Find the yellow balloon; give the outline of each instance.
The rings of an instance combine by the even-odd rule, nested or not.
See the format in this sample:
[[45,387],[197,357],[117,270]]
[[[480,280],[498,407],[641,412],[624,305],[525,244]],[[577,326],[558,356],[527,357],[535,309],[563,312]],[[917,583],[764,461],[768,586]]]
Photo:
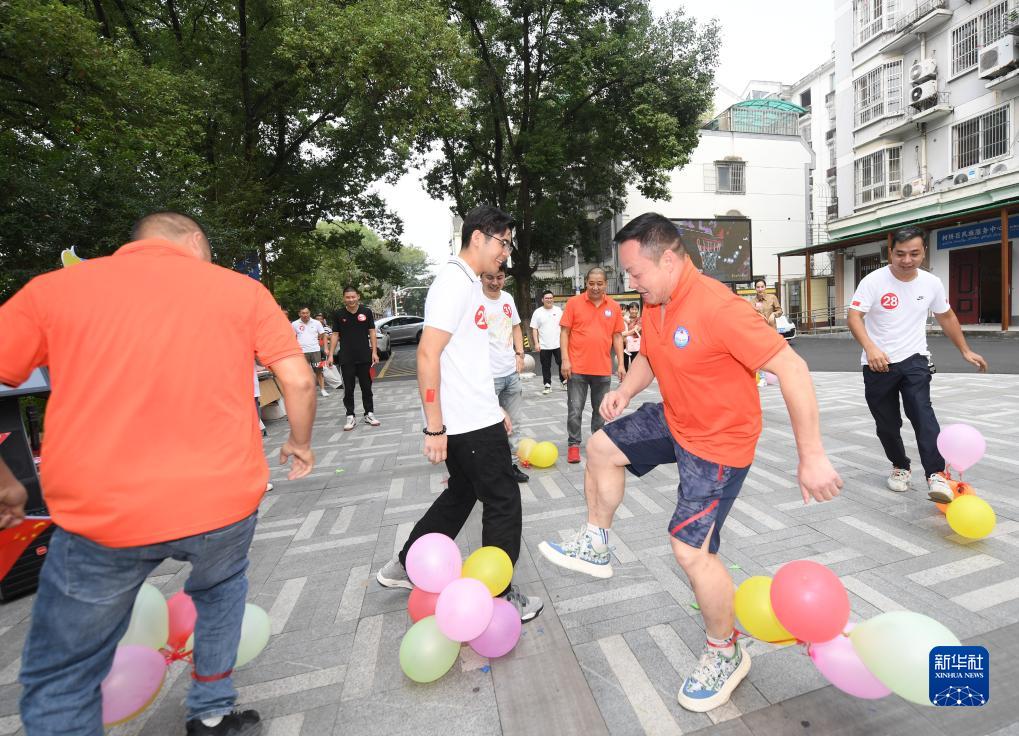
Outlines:
[[166,645],[169,633],[169,617],[166,600],[161,592],[151,584],[145,582],[139,589],[133,606],[128,628],[118,645],[136,644],[158,649]]
[[530,455],[537,444],[537,441],[532,438],[524,438],[519,442],[517,450],[517,455],[520,461],[525,463],[529,462]]
[[485,585],[493,596],[500,594],[508,587],[512,578],[513,566],[508,554],[500,548],[492,546],[486,546],[477,550],[466,559],[462,567],[462,577],[477,579]]
[[531,452],[529,459],[530,464],[538,468],[544,468],[551,467],[556,462],[558,455],[558,451],[556,447],[552,442],[545,441],[537,444]]
[[975,495],[963,495],[957,497],[948,505],[946,514],[948,522],[953,531],[961,536],[972,539],[981,539],[992,532],[996,524],[996,514],[987,502]]
[[66,249],[61,252],[61,261],[63,266],[68,267],[83,262],[85,259],[80,258],[75,252],[73,246],[72,248]]
[[794,636],[781,625],[772,608],[770,594],[772,578],[765,576],[754,576],[744,581],[736,590],[734,600],[735,613],[745,629],[751,636],[762,641],[775,643],[795,640]]

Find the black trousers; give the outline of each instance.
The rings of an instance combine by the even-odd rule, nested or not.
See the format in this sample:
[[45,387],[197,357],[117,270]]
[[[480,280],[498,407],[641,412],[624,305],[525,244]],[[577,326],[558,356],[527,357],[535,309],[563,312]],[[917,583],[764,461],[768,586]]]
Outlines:
[[945,470],[945,461],[938,450],[937,443],[940,428],[931,403],[930,394],[931,374],[926,356],[916,354],[897,363],[891,363],[887,373],[874,372],[866,365],[863,369],[866,401],[875,420],[878,437],[890,462],[897,468],[910,470],[910,460],[905,451],[900,432],[902,424],[899,400],[901,395],[902,407],[914,430],[925,476]]
[[364,413],[374,413],[371,372],[371,362],[342,363],[340,367],[344,386],[344,404],[347,416],[355,416],[354,403],[354,390],[355,378],[360,385]]
[[551,384],[551,364],[554,356],[557,368],[559,371],[559,379],[561,383],[566,383],[561,371],[561,348],[547,350],[541,349],[539,354],[542,372],[543,384]]
[[509,443],[504,424],[500,423],[467,433],[448,436],[446,466],[449,473],[448,485],[414,527],[399,556],[400,562],[405,565],[408,551],[416,540],[426,534],[436,532],[455,539],[467,520],[476,502],[482,502],[482,545],[499,547],[504,550],[515,565],[520,552],[522,521],[522,510],[519,486],[512,474]]
[[639,351],[631,353],[624,351],[624,369],[628,371],[631,364],[636,358],[639,353]]

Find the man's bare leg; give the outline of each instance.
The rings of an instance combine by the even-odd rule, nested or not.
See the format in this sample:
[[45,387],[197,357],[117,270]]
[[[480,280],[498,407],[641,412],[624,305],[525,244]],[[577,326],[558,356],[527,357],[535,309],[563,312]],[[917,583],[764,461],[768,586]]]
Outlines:
[[732,635],[734,624],[734,614],[733,605],[734,587],[730,574],[717,555],[708,551],[713,531],[712,527],[700,549],[694,548],[672,537],[670,539],[674,556],[689,580],[702,616],[708,636],[717,639],[727,639]]

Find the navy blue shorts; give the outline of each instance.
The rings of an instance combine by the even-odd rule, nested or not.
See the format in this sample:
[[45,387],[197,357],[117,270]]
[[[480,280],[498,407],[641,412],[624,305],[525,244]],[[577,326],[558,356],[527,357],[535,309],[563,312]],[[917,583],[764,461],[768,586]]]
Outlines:
[[639,477],[664,464],[678,463],[680,484],[677,490],[677,504],[668,529],[672,536],[690,546],[700,548],[713,528],[709,551],[715,554],[719,547],[719,533],[748,473],[750,466],[736,468],[705,460],[689,452],[675,441],[666,423],[663,403],[645,403],[634,412],[605,425],[603,429],[610,439],[629,459],[628,471]]

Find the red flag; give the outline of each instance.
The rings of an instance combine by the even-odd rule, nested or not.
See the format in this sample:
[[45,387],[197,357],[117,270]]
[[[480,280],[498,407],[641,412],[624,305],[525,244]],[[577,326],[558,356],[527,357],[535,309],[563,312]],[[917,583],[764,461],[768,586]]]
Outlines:
[[52,519],[48,517],[26,517],[20,524],[0,531],[0,578],[5,577],[28,546],[52,524]]

